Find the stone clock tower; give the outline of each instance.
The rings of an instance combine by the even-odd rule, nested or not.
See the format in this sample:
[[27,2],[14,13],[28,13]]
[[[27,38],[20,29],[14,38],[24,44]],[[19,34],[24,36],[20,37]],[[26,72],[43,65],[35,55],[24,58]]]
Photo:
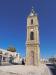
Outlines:
[[33,8],[32,9],[28,17],[27,18],[27,32],[26,45],[26,65],[38,65],[40,61],[40,49],[39,36],[39,28],[38,17]]

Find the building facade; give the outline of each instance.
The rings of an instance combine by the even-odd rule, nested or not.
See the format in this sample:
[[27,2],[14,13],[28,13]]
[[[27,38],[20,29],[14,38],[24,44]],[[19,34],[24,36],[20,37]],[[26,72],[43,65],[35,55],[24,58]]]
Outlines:
[[39,28],[38,17],[36,13],[33,8],[32,9],[28,17],[27,18],[27,33],[26,46],[26,65],[38,65],[40,61],[40,49],[39,36]]
[[6,64],[13,63],[19,63],[21,58],[20,54],[16,52],[11,52],[4,49],[0,49],[0,62],[2,62],[2,64]]

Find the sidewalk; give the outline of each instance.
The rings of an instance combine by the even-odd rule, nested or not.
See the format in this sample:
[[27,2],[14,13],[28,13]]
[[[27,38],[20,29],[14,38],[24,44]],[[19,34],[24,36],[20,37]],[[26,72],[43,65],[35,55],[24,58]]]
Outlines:
[[30,66],[18,65],[6,66],[0,66],[0,75],[51,75],[50,71],[46,65],[42,64],[42,65],[35,67],[37,66]]

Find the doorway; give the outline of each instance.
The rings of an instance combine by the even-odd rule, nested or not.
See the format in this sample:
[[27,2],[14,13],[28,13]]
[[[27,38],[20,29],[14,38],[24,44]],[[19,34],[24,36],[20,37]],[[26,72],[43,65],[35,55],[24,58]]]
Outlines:
[[30,64],[33,65],[34,65],[34,51],[31,51],[30,54]]

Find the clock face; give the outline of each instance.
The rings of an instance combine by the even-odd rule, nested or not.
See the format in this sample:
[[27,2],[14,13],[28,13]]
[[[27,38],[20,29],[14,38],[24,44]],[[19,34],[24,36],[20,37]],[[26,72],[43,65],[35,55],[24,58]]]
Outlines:
[[30,30],[33,31],[33,29]]

